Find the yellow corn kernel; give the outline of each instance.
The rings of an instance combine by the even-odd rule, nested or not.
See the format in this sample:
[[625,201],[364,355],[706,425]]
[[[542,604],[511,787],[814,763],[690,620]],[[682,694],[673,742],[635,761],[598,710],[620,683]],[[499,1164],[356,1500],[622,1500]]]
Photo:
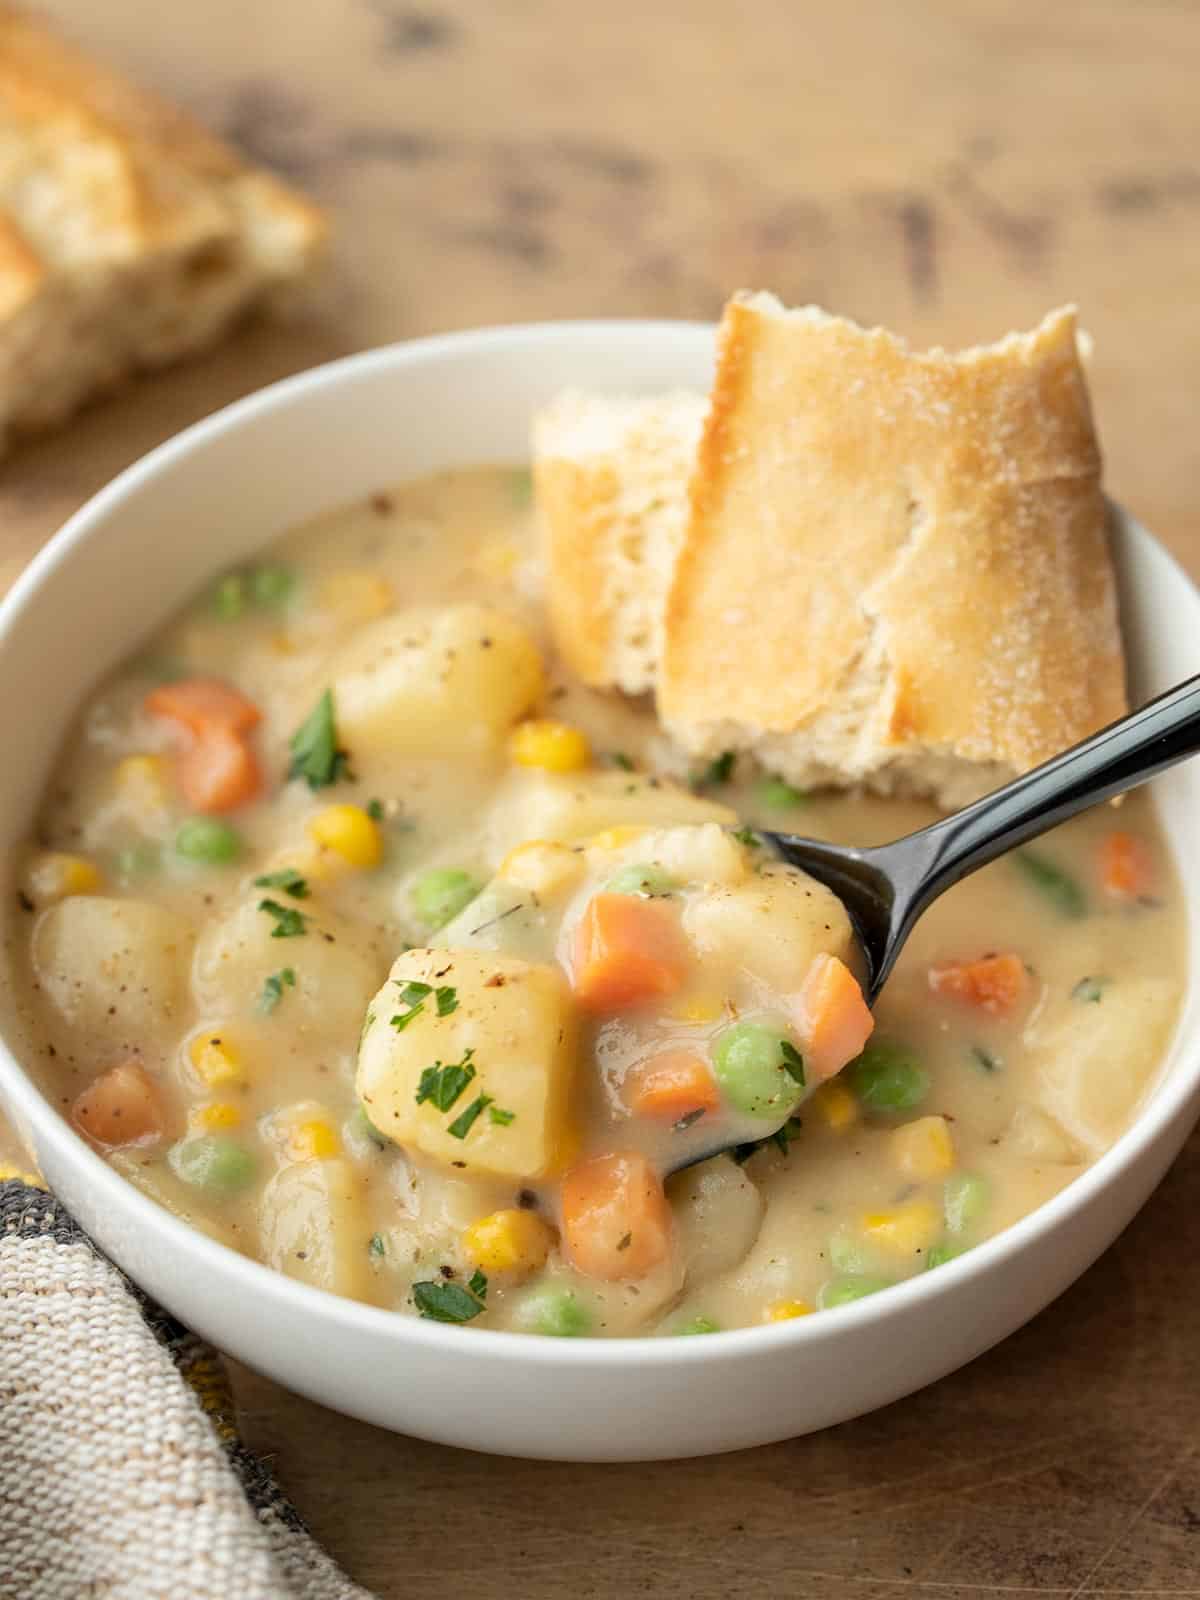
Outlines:
[[189,1057],[193,1068],[205,1084],[212,1087],[241,1080],[244,1075],[240,1053],[227,1037],[219,1033],[204,1033],[193,1037],[189,1047]]
[[232,1102],[225,1101],[194,1107],[189,1113],[188,1121],[189,1131],[208,1133],[240,1127],[243,1119],[241,1108]]
[[950,1172],[955,1163],[955,1152],[948,1124],[942,1116],[930,1115],[898,1128],[891,1135],[893,1157],[900,1172],[906,1177],[915,1181],[923,1181],[943,1176]]
[[288,1156],[294,1161],[327,1159],[336,1156],[340,1149],[338,1137],[331,1124],[323,1119],[314,1118],[289,1126],[286,1131],[286,1148]]
[[36,904],[45,905],[73,895],[93,894],[100,890],[102,882],[100,873],[96,866],[85,857],[61,852],[42,852],[31,861],[26,876],[26,889]]
[[521,765],[559,773],[578,771],[590,764],[591,750],[587,737],[582,731],[568,724],[548,719],[529,720],[518,725],[511,736],[510,751],[513,760]]
[[722,997],[714,992],[698,991],[680,997],[665,1008],[665,1015],[672,1020],[688,1023],[705,1023],[719,1020],[724,1013],[725,1005]]
[[377,618],[392,609],[395,601],[394,591],[388,581],[379,574],[360,570],[351,570],[332,574],[322,584],[319,593],[321,605],[338,616],[343,622],[359,622]]
[[609,851],[620,849],[642,837],[649,830],[643,826],[625,824],[613,826],[600,831],[588,840],[589,847]]
[[166,808],[170,791],[169,767],[165,757],[152,755],[137,755],[123,758],[116,766],[116,781],[121,794],[131,805],[144,812],[157,812]]
[[371,868],[379,864],[383,853],[383,840],[380,828],[361,806],[344,803],[330,806],[309,820],[307,826],[309,834],[322,848],[332,851],[355,868]]
[[916,1200],[888,1211],[867,1214],[862,1219],[862,1231],[871,1242],[902,1256],[914,1255],[929,1248],[939,1235],[942,1227],[942,1213],[928,1201]]
[[780,1299],[766,1306],[763,1313],[763,1322],[777,1322],[790,1320],[812,1314],[814,1308],[806,1302],[796,1299]]
[[858,1102],[850,1090],[840,1083],[830,1082],[820,1088],[814,1095],[811,1102],[812,1107],[828,1127],[836,1131],[844,1131],[857,1121],[859,1114]]
[[545,1263],[554,1238],[553,1229],[533,1212],[517,1209],[503,1209],[480,1218],[463,1232],[460,1243],[468,1258],[485,1273],[511,1272],[532,1273]]
[[498,875],[516,887],[541,896],[551,896],[572,886],[583,875],[584,865],[580,855],[566,846],[549,841],[535,840],[518,845],[506,855],[498,870]]
[[515,545],[507,541],[495,541],[479,549],[474,563],[476,570],[484,576],[495,579],[505,579],[511,576],[518,562],[519,553]]

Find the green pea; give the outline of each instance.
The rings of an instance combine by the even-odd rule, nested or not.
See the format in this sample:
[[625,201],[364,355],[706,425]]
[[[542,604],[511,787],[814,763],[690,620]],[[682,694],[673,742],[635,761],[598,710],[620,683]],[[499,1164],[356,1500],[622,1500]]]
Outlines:
[[235,861],[241,855],[242,843],[240,836],[229,824],[214,818],[197,817],[190,819],[182,825],[176,836],[175,847],[178,854],[189,860],[211,864],[226,864]]
[[869,1044],[860,1057],[846,1069],[853,1090],[866,1109],[879,1112],[898,1112],[911,1110],[923,1101],[930,1088],[929,1075],[910,1051],[901,1046],[880,1041]]
[[517,1312],[517,1320],[523,1331],[556,1337],[578,1337],[588,1334],[591,1323],[590,1313],[573,1292],[547,1286],[534,1291],[523,1300]]
[[987,1180],[974,1174],[956,1173],[947,1178],[943,1192],[943,1204],[946,1226],[950,1232],[957,1235],[966,1231],[981,1218],[988,1207],[990,1192]]
[[779,810],[797,807],[808,803],[809,797],[805,792],[796,789],[782,779],[774,776],[767,776],[759,781],[754,792],[758,803],[766,808]]
[[[789,1043],[777,1030],[762,1023],[742,1022],[725,1029],[712,1045],[712,1057],[715,1074],[727,1098],[736,1109],[749,1115],[783,1121],[799,1104],[803,1096],[803,1083],[795,1078],[785,1056],[785,1046]],[[792,1056],[799,1060],[793,1047]]]
[[118,852],[116,864],[118,875],[124,879],[136,878],[146,876],[157,870],[161,863],[160,853],[157,847],[147,842],[138,842]]
[[429,870],[412,886],[411,901],[417,917],[431,929],[440,928],[466,907],[480,892],[480,884],[462,869],[442,868]]
[[617,873],[605,886],[609,893],[648,897],[668,895],[679,887],[678,881],[656,863],[639,863],[627,866]]
[[255,605],[262,608],[271,609],[282,606],[290,596],[295,582],[295,575],[289,568],[276,565],[257,567],[252,573],[250,581],[252,594]]
[[928,1252],[925,1265],[927,1271],[945,1264],[963,1254],[960,1249],[947,1243],[943,1242],[933,1246]]
[[818,1292],[817,1301],[819,1309],[830,1309],[853,1302],[892,1286],[889,1279],[860,1273],[843,1275],[826,1281]]
[[704,1316],[696,1316],[675,1330],[676,1336],[687,1336],[714,1333],[720,1331],[720,1325],[711,1319]]
[[169,1153],[169,1163],[179,1178],[189,1185],[226,1192],[234,1192],[242,1189],[252,1182],[256,1174],[256,1162],[251,1153],[235,1140],[221,1135],[209,1135],[187,1139],[176,1144]]
[[245,578],[240,574],[235,573],[225,576],[217,585],[213,594],[213,606],[219,618],[223,621],[235,621],[243,615],[246,608],[246,593]]

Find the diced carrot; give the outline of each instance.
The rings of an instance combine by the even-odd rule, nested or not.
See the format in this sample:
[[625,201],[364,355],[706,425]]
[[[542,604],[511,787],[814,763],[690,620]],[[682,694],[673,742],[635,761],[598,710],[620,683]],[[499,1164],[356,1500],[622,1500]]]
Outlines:
[[804,1064],[814,1080],[821,1081],[832,1077],[861,1052],[874,1028],[874,1021],[859,984],[847,966],[836,956],[823,953],[815,957],[809,968],[795,1002],[796,1023],[803,1045]]
[[139,1061],[132,1059],[107,1070],[76,1098],[72,1108],[72,1118],[81,1131],[95,1143],[111,1148],[153,1142],[163,1135],[166,1119],[161,1095],[157,1085]]
[[632,1069],[626,1083],[626,1100],[634,1114],[672,1122],[696,1113],[717,1110],[720,1104],[720,1095],[709,1064],[691,1051],[678,1049],[660,1052]]
[[254,800],[262,789],[261,771],[253,751],[244,739],[231,731],[215,728],[196,739],[177,759],[177,777],[185,799],[194,810],[205,813],[221,813],[233,810]]
[[642,1277],[668,1257],[672,1242],[672,1216],[661,1181],[644,1157],[633,1152],[592,1158],[569,1171],[562,1185],[563,1236],[568,1255],[576,1268],[587,1276],[608,1281]]
[[235,734],[246,733],[261,720],[261,712],[257,706],[232,686],[216,678],[192,678],[162,684],[146,696],[145,707],[152,713],[175,721],[195,736],[201,737],[216,729]]
[[620,1010],[677,992],[687,973],[687,948],[674,911],[661,902],[630,895],[601,893],[594,896],[587,906],[577,931],[574,958],[574,987],[579,1004],[592,1011]]
[[1023,998],[1028,988],[1028,974],[1022,958],[1013,953],[988,955],[973,961],[950,961],[933,965],[928,974],[930,988],[935,994],[948,995],[994,1015],[1001,1016],[1012,1014]]
[[1100,871],[1103,888],[1112,897],[1125,900],[1135,899],[1152,891],[1153,867],[1148,849],[1137,836],[1124,832],[1114,832],[1105,838],[1100,848]]

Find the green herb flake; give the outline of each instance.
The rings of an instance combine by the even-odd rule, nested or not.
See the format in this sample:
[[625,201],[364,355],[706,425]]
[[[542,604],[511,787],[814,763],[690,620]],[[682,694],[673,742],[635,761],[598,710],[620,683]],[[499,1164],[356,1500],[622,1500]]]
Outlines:
[[275,925],[271,931],[271,937],[278,938],[300,937],[306,934],[307,917],[296,909],[282,905],[273,899],[264,899],[258,903],[258,909],[266,913],[274,919]]
[[468,1290],[481,1301],[486,1301],[488,1285],[488,1279],[481,1269],[477,1268],[468,1282]]
[[1078,919],[1087,914],[1086,896],[1077,881],[1044,855],[1026,849],[1015,853],[1012,859],[1016,867],[1031,885],[1039,891],[1065,918]]
[[366,813],[371,820],[380,823],[384,821],[385,815],[383,802],[379,798],[375,797],[368,800],[365,807]]
[[803,1057],[793,1044],[785,1039],[780,1042],[783,1069],[791,1076],[798,1085],[804,1088],[806,1081]]
[[1085,976],[1073,988],[1071,992],[1071,998],[1082,1003],[1098,1003],[1102,1000],[1103,992],[1112,980],[1103,976]]
[[492,1105],[489,1109],[490,1122],[500,1126],[510,1126],[515,1119],[515,1112],[497,1107]]
[[351,779],[348,753],[337,745],[333,691],[326,689],[309,715],[289,740],[291,762],[288,771],[288,779],[301,778],[314,790],[333,785],[341,779]]
[[[430,1102],[441,1112],[449,1112],[476,1075],[476,1069],[472,1061],[473,1049],[468,1048],[460,1062],[443,1065],[439,1060],[422,1072],[415,1098],[418,1105]],[[465,1133],[453,1135],[457,1137],[465,1137]],[[478,1115],[477,1110],[471,1120]]]
[[412,1284],[413,1299],[422,1318],[446,1323],[461,1324],[470,1321],[485,1309],[482,1300],[459,1284],[437,1279]]
[[492,1103],[492,1097],[482,1093],[452,1122],[447,1130],[450,1136],[464,1141],[477,1119]]
[[1000,1070],[1002,1063],[996,1056],[980,1045],[973,1045],[970,1052],[971,1058],[975,1064],[981,1068],[984,1072],[993,1073]]
[[214,592],[213,603],[217,616],[223,621],[236,621],[242,616],[246,608],[245,580],[241,573],[232,573],[220,580]]
[[306,880],[295,868],[284,868],[278,871],[262,875],[254,879],[255,886],[278,889],[297,899],[307,899],[310,891]]
[[608,753],[607,759],[609,764],[616,768],[630,773],[636,769],[633,761],[626,753],[618,751]]
[[449,986],[443,986],[436,989],[435,994],[435,999],[438,1017],[444,1017],[450,1015],[458,1008],[458,1001],[456,988]]
[[749,849],[758,849],[762,847],[762,840],[751,827],[744,825],[732,831],[731,837]]
[[736,752],[726,751],[715,759],[692,780],[692,787],[699,789],[726,784],[731,780],[736,764]]
[[409,1008],[406,1012],[393,1016],[390,1020],[390,1025],[398,1032],[402,1031],[419,1015],[424,1011],[424,1001],[433,991],[432,986],[418,981],[411,981],[401,985],[399,1003]]
[[286,967],[268,976],[264,983],[258,1005],[260,1012],[267,1014],[273,1012],[283,998],[285,988],[294,988],[296,984],[296,975],[292,967]]
[[377,1232],[371,1236],[368,1246],[368,1254],[375,1259],[382,1259],[386,1254],[386,1245],[382,1234]]

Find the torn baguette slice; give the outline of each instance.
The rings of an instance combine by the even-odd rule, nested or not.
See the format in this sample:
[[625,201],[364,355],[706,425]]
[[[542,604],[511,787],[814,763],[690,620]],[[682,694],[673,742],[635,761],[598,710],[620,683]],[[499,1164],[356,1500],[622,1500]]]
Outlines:
[[1052,312],[1035,331],[957,354],[912,351],[898,338],[808,308],[789,312],[769,295],[738,295],[728,305],[721,328],[715,387],[692,480],[690,516],[668,594],[658,686],[659,712],[670,734],[694,755],[746,750],[799,787],[829,784],[926,795],[953,807],[1050,757],[1125,712],[1124,664],[1096,441],[1071,309]]
[[276,178],[248,164],[190,117],[87,58],[35,18],[10,5],[0,4],[0,447],[11,433],[49,426],[137,370],[163,365],[215,342],[241,314],[305,277],[322,254],[327,229],[323,212]]
[[536,417],[533,430],[534,476],[541,521],[547,606],[560,656],[584,683],[639,694],[652,689],[661,650],[661,632],[666,593],[685,524],[687,480],[699,441],[706,401],[700,394],[683,391],[648,398],[595,396],[572,391],[562,394]]

